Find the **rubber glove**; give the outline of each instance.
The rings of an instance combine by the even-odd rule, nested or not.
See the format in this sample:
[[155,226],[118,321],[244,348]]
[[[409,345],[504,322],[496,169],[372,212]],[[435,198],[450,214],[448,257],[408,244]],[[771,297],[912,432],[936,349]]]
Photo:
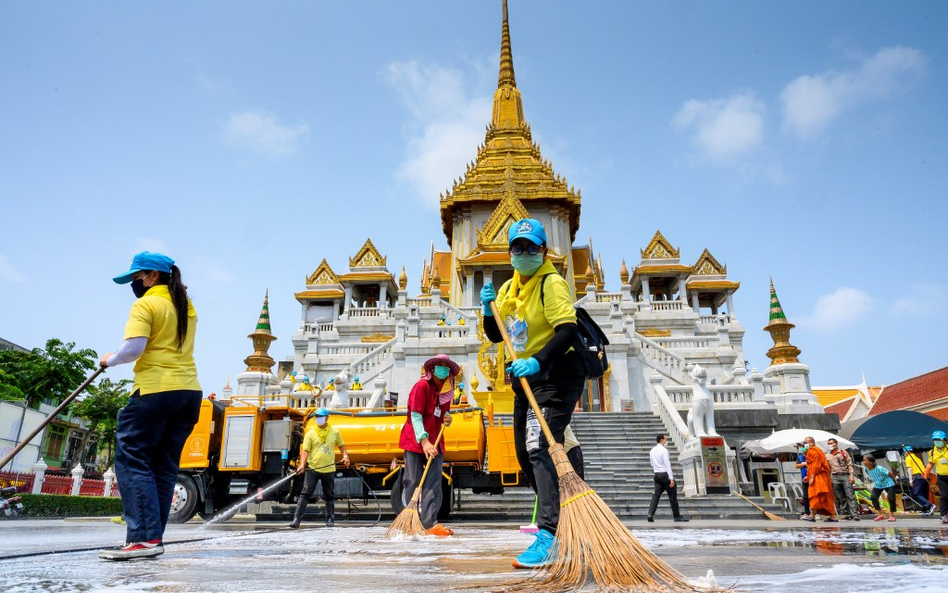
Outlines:
[[483,312],[485,316],[493,316],[489,303],[496,300],[496,295],[492,283],[488,283],[480,290],[480,297],[483,307]]
[[510,366],[511,373],[518,378],[529,376],[539,372],[540,368],[539,362],[533,357],[530,357],[525,359],[518,359],[512,362]]

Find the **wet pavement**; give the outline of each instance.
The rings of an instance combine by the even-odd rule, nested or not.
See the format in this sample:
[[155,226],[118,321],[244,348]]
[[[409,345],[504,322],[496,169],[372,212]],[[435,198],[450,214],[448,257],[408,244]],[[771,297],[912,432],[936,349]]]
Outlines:
[[[205,527],[198,522],[168,527],[165,554],[159,558],[116,563],[97,559],[96,548],[119,544],[125,529],[106,520],[0,521],[0,591],[12,593],[55,592],[285,592],[316,591],[339,593],[446,591],[462,586],[506,583],[525,574],[512,569],[509,561],[533,541],[513,524],[454,523],[455,536],[441,540],[432,537],[386,540],[387,523],[378,524],[341,522],[331,529],[314,523],[299,531],[286,529],[278,523],[256,523],[237,520]],[[735,585],[740,591],[828,593],[832,592],[945,593],[948,589],[948,528],[934,519],[915,519],[883,524],[870,522],[810,525],[799,521],[695,521],[685,524],[632,522],[628,524],[636,537],[672,566],[693,580],[705,577],[710,569],[720,585]]]

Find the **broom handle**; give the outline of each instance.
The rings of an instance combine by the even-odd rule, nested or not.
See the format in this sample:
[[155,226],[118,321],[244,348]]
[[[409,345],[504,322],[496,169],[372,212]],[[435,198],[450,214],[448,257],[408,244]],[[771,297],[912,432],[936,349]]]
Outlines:
[[[537,418],[541,428],[551,448],[556,442],[543,415],[542,411],[538,404],[526,378],[521,376],[520,381],[529,402]],[[504,325],[499,321],[500,315],[495,301],[490,301],[490,307],[500,332],[509,355],[512,359],[516,359],[517,355],[511,340]]]
[[31,440],[45,428],[60,413],[93,381],[103,372],[106,370],[106,367],[101,367],[90,376],[71,394],[61,402],[59,406],[42,421],[39,426],[28,435],[22,439],[18,445],[0,461],[0,470],[4,467],[24,448],[29,444]]
[[[416,499],[420,500],[422,489],[427,475],[433,461],[433,457],[430,457],[427,462],[419,484],[416,489],[415,493],[413,493],[412,500]],[[434,444],[436,450],[442,438],[445,426],[442,422],[441,428]]]

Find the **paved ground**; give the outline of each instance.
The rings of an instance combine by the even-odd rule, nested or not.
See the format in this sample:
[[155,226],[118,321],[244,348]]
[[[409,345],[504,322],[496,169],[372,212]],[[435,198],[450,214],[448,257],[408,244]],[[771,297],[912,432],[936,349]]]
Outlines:
[[[421,592],[450,590],[462,585],[501,583],[524,575],[510,568],[510,560],[533,540],[511,524],[455,523],[456,536],[445,539],[423,538],[389,541],[384,537],[387,524],[341,523],[331,530],[314,523],[310,528],[292,532],[279,525],[236,520],[206,527],[196,522],[168,528],[166,553],[158,559],[119,563],[98,560],[94,548],[115,544],[124,538],[124,528],[103,520],[31,521],[0,521],[0,591],[12,593],[41,592],[249,592]],[[635,535],[663,559],[691,579],[705,576],[710,569],[721,585],[736,585],[742,591],[828,593],[859,592],[948,592],[948,529],[933,519],[914,519],[882,524],[870,522],[813,525],[797,521],[694,521],[686,524],[633,522],[628,525]]]

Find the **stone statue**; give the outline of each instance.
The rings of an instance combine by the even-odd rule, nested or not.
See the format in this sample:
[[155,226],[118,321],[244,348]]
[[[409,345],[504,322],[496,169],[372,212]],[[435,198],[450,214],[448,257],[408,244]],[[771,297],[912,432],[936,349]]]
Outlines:
[[334,388],[333,394],[330,403],[330,408],[344,408],[349,407],[348,396],[348,383],[349,379],[347,371],[343,369],[332,381]]
[[715,428],[713,406],[713,398],[706,385],[707,379],[707,370],[696,364],[691,373],[693,384],[693,392],[691,408],[687,416],[687,427],[692,437],[699,438],[705,436],[718,436]]

